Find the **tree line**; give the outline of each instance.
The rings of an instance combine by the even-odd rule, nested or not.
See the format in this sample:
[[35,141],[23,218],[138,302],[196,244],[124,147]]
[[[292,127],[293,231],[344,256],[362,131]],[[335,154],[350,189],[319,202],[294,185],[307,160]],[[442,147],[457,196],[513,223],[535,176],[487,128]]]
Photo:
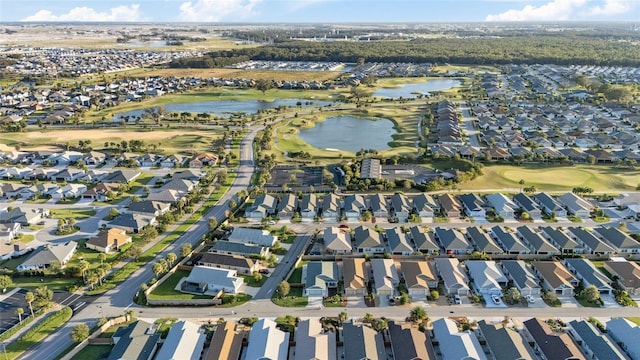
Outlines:
[[382,41],[352,42],[346,41],[326,42],[287,41],[259,47],[210,52],[202,57],[176,60],[169,65],[173,67],[220,67],[247,60],[314,61],[332,61],[356,63],[363,58],[368,62],[448,63],[475,65],[492,64],[532,64],[640,66],[640,48],[626,42],[570,34],[565,36],[553,35],[530,35],[499,38],[450,38],[418,39],[406,41]]

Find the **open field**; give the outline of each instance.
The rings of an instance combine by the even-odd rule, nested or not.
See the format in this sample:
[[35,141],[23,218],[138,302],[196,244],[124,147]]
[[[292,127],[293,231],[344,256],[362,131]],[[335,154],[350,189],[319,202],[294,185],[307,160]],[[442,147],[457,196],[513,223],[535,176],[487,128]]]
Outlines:
[[472,181],[457,185],[460,190],[480,190],[485,189],[520,188],[519,180],[525,180],[525,186],[535,186],[538,190],[555,191],[566,191],[578,186],[590,187],[597,191],[628,191],[635,190],[640,181],[640,173],[636,170],[618,169],[612,166],[600,165],[549,166],[535,165],[513,166],[509,165],[490,165],[483,168],[484,175]]
[[151,130],[143,131],[139,129],[115,128],[107,129],[98,128],[94,129],[80,129],[71,131],[68,129],[33,131],[22,133],[5,133],[0,136],[0,141],[8,144],[21,143],[23,148],[41,148],[45,146],[63,145],[66,141],[74,145],[80,140],[91,139],[94,148],[101,148],[105,142],[113,142],[118,143],[122,141],[141,140],[148,144],[159,144],[160,149],[171,151],[183,151],[191,149],[198,150],[209,150],[213,147],[215,142],[222,138],[222,130],[200,129],[195,130],[155,128]]

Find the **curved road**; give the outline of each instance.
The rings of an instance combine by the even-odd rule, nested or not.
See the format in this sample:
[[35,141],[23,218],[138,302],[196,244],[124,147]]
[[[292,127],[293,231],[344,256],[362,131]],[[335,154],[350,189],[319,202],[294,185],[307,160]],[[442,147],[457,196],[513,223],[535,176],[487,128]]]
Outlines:
[[[72,344],[70,334],[74,326],[81,323],[85,323],[91,328],[100,317],[112,317],[122,315],[126,309],[133,308],[145,309],[132,303],[132,299],[143,283],[150,281],[154,276],[150,265],[138,270],[122,283],[100,296],[86,307],[75,313],[71,320],[63,327],[24,353],[19,359],[53,359],[61,352]],[[254,171],[253,142],[257,133],[263,127],[255,127],[240,142],[240,164],[236,171],[237,175],[234,181],[228,190],[200,221],[194,225],[156,257],[158,260],[166,257],[169,252],[179,253],[182,244],[187,243],[195,244],[208,230],[208,218],[213,216],[222,221],[228,208],[227,202],[239,191],[248,188]]]

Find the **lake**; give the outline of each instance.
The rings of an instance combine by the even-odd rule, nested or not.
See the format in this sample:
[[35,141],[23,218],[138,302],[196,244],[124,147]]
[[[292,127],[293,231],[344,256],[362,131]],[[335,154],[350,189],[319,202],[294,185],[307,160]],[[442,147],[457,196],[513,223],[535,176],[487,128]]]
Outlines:
[[441,80],[432,80],[420,83],[406,84],[400,85],[399,87],[389,88],[385,88],[378,90],[373,93],[373,96],[387,98],[415,98],[419,94],[429,95],[430,92],[446,90],[463,85],[460,80],[448,79],[443,79]]
[[[284,106],[295,107],[299,101],[302,107],[323,106],[333,104],[329,101],[324,101],[304,99],[280,99],[272,101],[251,100],[235,101],[231,100],[211,101],[168,104],[163,106],[168,113],[177,112],[202,113],[214,114],[216,116],[225,118],[230,117],[234,113],[254,114],[262,110]],[[128,115],[131,123],[137,117],[142,115],[145,109],[139,109],[115,114],[113,118],[113,122],[121,122]]]
[[297,136],[307,143],[317,148],[328,149],[336,149],[356,152],[362,149],[369,149],[384,150],[390,148],[389,143],[393,140],[392,135],[396,133],[394,128],[394,124],[391,120],[382,118],[372,119],[345,115],[325,118],[325,121],[318,122],[311,128],[301,130]]

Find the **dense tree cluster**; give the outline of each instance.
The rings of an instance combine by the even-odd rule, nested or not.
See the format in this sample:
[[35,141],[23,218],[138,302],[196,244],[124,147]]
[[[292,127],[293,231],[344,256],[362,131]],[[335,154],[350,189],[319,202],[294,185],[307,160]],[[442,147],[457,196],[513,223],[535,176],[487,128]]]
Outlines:
[[198,58],[177,60],[169,65],[173,67],[214,67],[225,66],[250,59],[257,60],[322,61],[336,61],[356,63],[363,58],[368,62],[390,62],[484,64],[568,64],[636,66],[640,65],[640,48],[633,46],[630,42],[614,41],[602,37],[582,36],[576,33],[555,35],[525,35],[509,37],[485,38],[442,38],[395,41],[369,41],[351,42],[345,41],[327,42],[285,41],[266,46],[213,52]]

